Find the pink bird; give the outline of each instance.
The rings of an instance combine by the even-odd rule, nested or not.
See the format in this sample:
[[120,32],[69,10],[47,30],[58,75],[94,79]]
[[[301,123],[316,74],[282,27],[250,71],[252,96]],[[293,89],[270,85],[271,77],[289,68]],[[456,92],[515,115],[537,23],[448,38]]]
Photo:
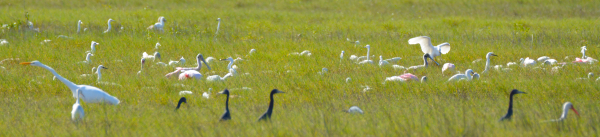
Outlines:
[[201,69],[202,65],[202,62],[204,62],[204,63],[210,71],[210,67],[209,66],[204,59],[202,55],[203,54],[198,54],[196,58],[197,58],[197,64],[199,64],[195,67],[191,67],[185,68],[181,67],[177,67],[175,71],[167,74],[165,75],[167,78],[173,75],[178,75],[183,72],[190,70],[195,70],[197,72]]
[[418,77],[410,73],[406,73],[398,76],[387,77],[385,80],[385,82],[390,81],[394,81],[407,82],[411,80],[419,81]]
[[575,62],[574,60],[573,63],[592,63],[598,61],[590,57],[588,57],[584,59],[580,58],[576,58]]
[[453,72],[455,69],[455,65],[451,63],[445,63],[442,68],[442,73],[445,73],[443,72],[448,71]]

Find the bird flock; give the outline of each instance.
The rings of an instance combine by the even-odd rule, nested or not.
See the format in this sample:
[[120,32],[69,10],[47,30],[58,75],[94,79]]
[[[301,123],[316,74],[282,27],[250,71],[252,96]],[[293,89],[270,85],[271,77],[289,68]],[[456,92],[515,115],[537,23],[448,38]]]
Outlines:
[[[411,81],[416,81],[420,83],[426,83],[428,76],[417,76],[408,72],[426,68],[432,66],[427,62],[430,60],[439,66],[435,58],[450,52],[450,43],[445,42],[433,47],[430,36],[417,36],[408,40],[408,44],[413,45],[421,45],[423,64],[406,67],[395,64],[403,58],[399,57],[395,57],[384,59],[383,55],[379,55],[379,60],[377,63],[372,59],[377,57],[370,52],[372,47],[368,44],[363,47],[358,40],[354,41],[346,39],[357,47],[361,47],[366,49],[366,56],[351,55],[347,58],[344,57],[346,52],[342,50],[340,56],[340,63],[349,60],[359,65],[376,65],[380,67],[391,67],[397,70],[404,70],[403,74],[387,77],[384,80],[383,84],[388,84],[394,82],[407,83]],[[448,78],[447,82],[466,82],[478,79],[484,74],[494,70],[500,72],[507,72],[518,66],[527,68],[546,69],[539,65],[552,65],[551,71],[556,72],[568,64],[594,64],[599,61],[585,55],[587,49],[585,45],[581,49],[582,56],[576,58],[571,62],[559,62],[555,59],[545,56],[539,57],[537,60],[529,57],[521,58],[518,62],[508,62],[506,66],[500,65],[492,66],[491,62],[492,58],[498,56],[492,52],[486,53],[486,59],[485,68],[480,74],[471,69],[465,69],[463,74],[461,70],[456,70],[456,65],[450,62],[444,63],[441,71],[444,76],[448,73],[452,74]],[[19,64],[40,67],[49,71],[60,81],[70,89],[76,101],[73,105],[72,115],[71,117],[73,121],[80,121],[84,119],[84,110],[79,100],[88,103],[99,103],[111,105],[117,105],[121,102],[118,98],[111,95],[100,88],[88,85],[79,85],[72,82],[63,77],[52,68],[37,61],[23,62]],[[151,55],[144,51],[140,58],[141,67],[136,75],[142,75],[147,62],[152,61],[155,67],[165,67],[170,66],[175,67],[173,71],[165,74],[165,78],[170,78],[177,75],[178,80],[202,80],[204,76],[200,71],[204,63],[207,69],[211,70],[209,63],[215,62],[216,58],[210,57],[204,58],[203,54],[197,54],[195,59],[197,63],[195,67],[185,67],[186,59],[182,56],[177,60],[171,60],[167,63],[161,62],[161,55],[158,50],[161,44],[157,42],[155,46],[155,52]],[[238,75],[237,67],[234,63],[244,60],[241,58],[233,59],[232,56],[218,60],[228,62],[226,74],[222,75],[214,75],[206,76],[206,81],[211,82],[222,82]],[[269,120],[272,116],[274,105],[273,94],[286,93],[277,89],[272,89],[269,95],[270,100],[268,108],[258,119],[258,121]],[[82,77],[92,77],[97,74],[97,83],[105,85],[117,85],[119,84],[101,81],[101,70],[109,68],[102,65],[92,68],[92,73],[79,75]],[[229,107],[229,101],[231,93],[227,88],[217,94],[226,95],[225,104],[225,111],[219,119],[221,121],[227,121],[232,119]],[[507,113],[499,121],[509,121],[513,115],[513,97],[518,94],[526,94],[525,92],[515,89],[510,92],[510,100]],[[77,63],[79,64],[94,64],[91,59],[96,53],[99,43],[92,40],[90,50],[85,52],[85,60]],[[146,28],[150,31],[164,32],[167,20],[161,15],[157,22]],[[548,120],[548,122],[566,120],[568,111],[572,110],[576,115],[580,116],[571,102],[566,102],[563,106],[563,112],[560,119]],[[353,106],[344,112],[356,114],[364,114],[364,111],[357,106]],[[307,50],[300,52],[294,52],[287,55],[311,57],[314,54]],[[181,97],[178,102],[175,110],[180,111],[183,103],[187,104],[188,98]],[[109,33],[114,30],[111,24],[116,21],[108,18],[107,29],[102,33]],[[88,28],[82,28],[83,21],[78,20],[77,25],[77,33],[85,32]],[[221,18],[218,18],[217,28],[214,35],[215,42],[221,26]],[[211,87],[208,91],[201,94],[205,98],[210,98]],[[178,93],[182,96],[190,94],[194,94],[190,91],[182,91]],[[325,75],[329,69],[323,67],[319,74]],[[31,30],[39,31],[39,28],[33,28],[33,23],[28,21]],[[4,45],[9,43],[4,39],[0,39],[0,45]],[[252,48],[246,57],[250,56],[257,51]],[[363,90],[365,92],[372,89],[366,84]],[[594,73],[589,73],[587,79],[592,79]],[[351,77],[344,79],[347,83],[351,82]],[[44,40],[43,43],[47,43],[52,40]],[[477,60],[474,63],[481,61]],[[63,36],[65,38],[71,37]]]

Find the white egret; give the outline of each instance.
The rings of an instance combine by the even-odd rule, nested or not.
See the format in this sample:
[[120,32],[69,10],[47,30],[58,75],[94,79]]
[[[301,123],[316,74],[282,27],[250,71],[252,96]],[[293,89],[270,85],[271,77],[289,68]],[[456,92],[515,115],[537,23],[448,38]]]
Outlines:
[[418,37],[412,38],[408,40],[408,43],[411,44],[420,44],[422,51],[425,54],[430,54],[432,60],[436,57],[441,55],[442,54],[447,54],[450,50],[450,44],[446,42],[447,43],[443,43],[434,47],[431,42],[430,38],[426,36],[420,36]]
[[168,64],[171,66],[179,64],[179,65],[183,65],[185,62],[185,61],[184,57],[181,57],[179,61],[173,61],[171,60]]
[[209,88],[208,91],[209,92],[204,92],[202,96],[207,99],[209,99],[212,89],[213,88]]
[[5,39],[0,39],[0,46],[3,45],[7,45],[9,42]]
[[228,78],[234,75],[232,73],[228,73],[222,77],[218,76],[220,75],[216,75],[208,76],[206,79],[207,81],[212,82],[220,81],[224,81]]
[[146,59],[144,58],[142,58],[141,61],[141,67],[140,71],[138,71],[137,75],[138,73],[138,75],[142,73],[143,67],[145,63]]
[[100,82],[101,78],[101,69],[109,69],[103,66],[104,65],[99,65],[96,72],[98,76],[97,78],[97,82]]
[[294,52],[287,55],[291,55],[306,56],[311,56],[312,54],[309,50],[305,50],[299,53],[297,52]]
[[347,111],[346,109],[345,112],[353,114],[359,114],[357,113],[364,114],[363,109],[362,111],[359,107],[355,106],[350,107]]
[[481,73],[485,73],[489,70],[490,66],[490,60],[491,56],[498,56],[496,55],[492,52],[488,52],[486,56],[486,61],[487,59],[486,64],[484,71]]
[[158,18],[158,22],[153,25],[151,25],[146,29],[151,30],[155,30],[159,31],[164,32],[164,28],[163,30],[165,24],[163,24],[167,21],[166,20],[163,16],[161,16]]
[[382,56],[380,55],[379,59],[380,58],[378,65],[381,67],[382,66],[388,65],[391,64],[387,61],[383,60]]
[[539,62],[544,62],[549,59],[551,58],[547,56],[543,56],[541,57],[540,57],[536,60]]
[[366,45],[365,48],[367,48],[367,56],[366,60],[364,60],[358,63],[361,64],[373,64],[373,61],[369,59],[370,45]]
[[204,59],[202,54],[198,54],[196,57],[197,61],[197,66],[195,67],[186,67],[188,68],[181,67],[177,67],[175,71],[167,74],[164,76],[169,77],[173,75],[177,75],[183,72],[184,71],[189,70],[193,70],[198,71],[200,70],[202,66],[202,62],[204,62],[209,70],[210,70],[210,66],[208,65]]
[[474,74],[473,70],[471,69],[469,69],[465,71],[465,74],[457,74],[449,78],[448,82],[453,81],[458,81],[462,79],[467,79],[465,80],[469,81],[473,78],[472,75],[473,74]]
[[532,66],[536,64],[536,61],[528,57],[524,59],[522,57],[521,60],[521,65],[525,67],[530,66]]
[[455,70],[455,65],[452,63],[445,63],[442,68],[442,74],[445,74],[443,73],[447,71],[451,72],[454,72]]
[[349,77],[347,77],[345,81],[347,82],[345,83],[347,83],[351,82],[351,78]]
[[72,120],[75,121],[79,121],[83,119],[84,117],[84,110],[82,106],[80,105],[79,100],[79,96],[81,96],[85,98],[85,96],[82,96],[84,95],[80,93],[80,89],[79,87],[76,91],[76,101],[73,105],[73,109],[71,113],[72,113]]
[[96,45],[98,45],[100,44],[94,41],[92,41],[91,44],[90,48],[91,46],[91,50],[90,51],[86,51],[86,53],[95,53],[96,49]]
[[340,62],[343,60],[344,52],[342,49],[340,56]]
[[84,23],[80,20],[78,20],[77,27],[77,33],[80,33],[81,25]]
[[233,76],[234,75],[238,75],[237,74],[236,68],[235,70],[232,66],[234,62],[234,61],[232,57],[229,57],[225,59],[221,59],[221,61],[229,61],[229,63],[227,67],[227,70],[231,72]]
[[108,22],[108,26],[107,30],[102,33],[106,33],[110,32],[111,28],[111,22],[115,21],[111,19],[109,19]]
[[351,55],[349,58],[350,60],[357,61],[358,57],[355,55]]
[[92,63],[91,56],[95,56],[91,53],[87,53],[86,58],[86,60],[79,63],[90,64]]
[[155,45],[155,50],[158,50],[161,45],[158,41]]
[[507,67],[517,66],[518,64],[515,62],[509,62],[508,64],[507,62]]
[[568,102],[565,102],[563,106],[563,112],[560,118],[558,119],[550,120],[546,122],[553,122],[564,121],[566,118],[569,110],[573,110],[576,115],[579,116],[579,114],[573,106],[572,103]]
[[217,20],[218,22],[217,29],[215,33],[215,38],[214,38],[216,42],[218,34],[220,26],[221,19],[219,17]]
[[194,93],[191,91],[180,91],[179,94],[181,96],[186,95],[190,95]]
[[584,47],[581,47],[582,59],[586,59],[587,57],[585,54],[585,53],[587,50],[586,46],[582,46]]
[[74,97],[79,96],[75,93],[77,89],[81,89],[81,93],[83,96],[83,100],[88,103],[100,103],[104,102],[109,104],[116,105],[120,102],[116,97],[112,96],[100,89],[99,88],[87,85],[76,85],[75,83],[71,82],[68,80],[59,75],[55,70],[43,64],[38,61],[34,61],[30,62],[23,62],[19,64],[25,65],[29,65],[41,67],[48,70],[49,71],[55,75],[57,79],[58,79],[66,85],[72,92]]
[[387,59],[383,60],[386,61],[390,63],[396,62],[402,59],[401,57],[395,57]]
[[214,57],[211,56],[206,58],[206,63],[208,63],[206,64],[211,63],[216,60]]
[[150,55],[145,52],[143,52],[142,57],[143,58],[148,59],[152,59],[154,61],[157,57],[160,61],[161,57],[161,56],[159,52],[156,52],[152,55]]

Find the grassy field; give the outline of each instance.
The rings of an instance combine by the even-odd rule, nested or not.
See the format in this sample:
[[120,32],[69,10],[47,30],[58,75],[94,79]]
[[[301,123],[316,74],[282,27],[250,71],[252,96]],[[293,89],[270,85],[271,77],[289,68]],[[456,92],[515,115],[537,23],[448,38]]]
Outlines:
[[[499,56],[491,60],[493,65],[517,62],[519,58],[549,56],[563,62],[570,62],[581,56],[580,47],[587,46],[587,56],[600,59],[600,1],[585,0],[360,0],[225,1],[210,0],[196,1],[177,0],[172,2],[153,0],[133,0],[124,2],[117,0],[76,1],[34,0],[2,0],[0,4],[0,24],[11,24],[25,21],[25,12],[29,13],[29,19],[40,32],[29,31],[24,25],[0,28],[0,39],[6,39],[10,44],[0,45],[0,59],[15,58],[20,60],[2,62],[0,66],[0,135],[6,136],[303,136],[597,136],[600,125],[599,88],[593,80],[575,81],[591,72],[600,74],[598,65],[567,65],[557,73],[551,73],[548,65],[538,69],[516,67],[512,72],[491,71],[473,82],[445,83],[451,75],[441,75],[441,66],[431,66],[425,69],[409,72],[419,76],[428,76],[428,83],[382,83],[386,77],[403,74],[405,70],[394,70],[391,66],[359,65],[347,59],[340,61],[338,56],[343,49],[346,56],[366,54],[365,44],[371,45],[371,54],[385,58],[403,57],[397,64],[405,67],[422,64],[422,53],[418,45],[408,45],[408,39],[423,35],[431,37],[434,44],[449,42],[452,47],[450,53],[437,58],[440,63],[453,62],[460,71],[471,69],[482,72],[486,62],[472,63],[475,59],[485,59],[486,52],[493,52]],[[149,60],[140,76],[136,75],[140,68],[139,61],[143,52],[153,53],[155,42],[161,42],[162,61],[176,60],[183,56],[187,61],[186,66],[194,66],[196,53],[217,58],[240,57],[245,60],[237,64],[239,73],[250,73],[233,77],[223,82],[208,82],[204,80],[180,81],[163,77],[174,67],[159,67]],[[82,103],[87,117],[80,123],[72,122],[70,112],[75,101],[69,89],[61,82],[52,80],[53,74],[42,68],[17,64],[37,60],[55,69],[59,74],[75,83],[95,86],[120,99],[121,103],[116,106]],[[287,93],[275,95],[276,104],[271,122],[255,122],[268,106],[268,92],[274,87]],[[571,101],[582,116],[577,117],[571,114],[565,122],[541,123],[561,116],[563,102]],[[506,112],[510,91],[515,88],[528,93],[515,96],[513,121],[497,122]],[[110,69],[103,70],[102,80],[123,85],[115,86],[97,84],[95,77],[83,78],[78,75],[90,73],[90,68],[103,64]],[[228,87],[235,97],[230,99],[231,121],[224,122],[217,121],[224,110],[225,97],[216,93]],[[203,75],[225,75],[226,62],[211,63],[212,70],[202,69]],[[90,65],[76,63],[83,60],[92,40],[100,43]],[[145,29],[163,15],[167,20],[164,34]],[[194,94],[186,96],[189,102],[178,111],[173,111],[182,90],[190,90]],[[124,29],[103,35],[109,17],[117,21],[112,24]],[[366,111],[364,115],[352,115],[341,111],[355,105]],[[304,50],[312,51],[311,57],[287,56],[293,52],[300,52]],[[82,20],[87,31],[76,34],[77,20]],[[208,88],[214,89],[209,100],[201,97]],[[219,35],[215,38],[217,18],[222,19]],[[323,67],[330,71],[324,75],[317,74]],[[60,39],[58,35],[69,35],[73,39]],[[256,53],[247,57],[249,49],[257,49]],[[361,42],[360,48],[347,40]],[[373,89],[363,93],[363,86],[368,86]],[[347,77],[353,78],[349,84],[344,81]],[[252,90],[235,90],[246,86]],[[47,43],[40,43],[46,39],[52,40]]]

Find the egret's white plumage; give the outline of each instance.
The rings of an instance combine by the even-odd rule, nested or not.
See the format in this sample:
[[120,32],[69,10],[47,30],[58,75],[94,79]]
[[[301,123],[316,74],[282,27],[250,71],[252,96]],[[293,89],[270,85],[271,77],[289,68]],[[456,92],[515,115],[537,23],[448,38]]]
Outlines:
[[541,57],[540,57],[536,60],[539,62],[544,62],[549,59],[551,58],[547,56],[543,56]]
[[383,60],[386,61],[390,63],[393,63],[398,61],[402,59],[401,57],[394,57],[392,58],[387,59]]
[[20,64],[25,65],[29,65],[41,67],[49,71],[55,75],[57,79],[58,79],[66,85],[72,91],[73,95],[73,97],[77,97],[78,96],[76,92],[77,89],[81,89],[81,93],[83,97],[83,101],[87,102],[88,103],[100,103],[104,102],[109,104],[116,105],[120,103],[120,102],[116,97],[112,96],[100,89],[99,88],[87,85],[77,85],[74,83],[66,79],[61,76],[53,69],[37,61],[33,61],[31,62],[24,62]]
[[220,75],[216,75],[208,76],[206,79],[207,81],[212,82],[220,81],[224,81],[228,78],[234,75],[232,73],[228,73],[222,77],[218,76]]
[[463,79],[468,80],[466,81],[470,81],[473,77],[472,78],[472,74],[474,74],[473,70],[469,69],[465,71],[465,74],[457,74],[449,78],[448,82],[453,81],[457,81]]
[[190,95],[194,93],[191,91],[180,91],[179,94],[181,96],[186,95]]
[[234,61],[232,57],[229,57],[225,59],[221,59],[221,61],[229,61],[227,68],[227,70],[231,73],[233,74],[231,75],[237,75],[237,71],[236,70],[233,66]]
[[143,52],[142,57],[143,58],[148,59],[152,59],[154,61],[157,57],[160,61],[161,57],[161,56],[159,52],[156,52],[152,55],[147,54],[147,52]]
[[359,64],[373,64],[373,61],[369,59],[370,45],[366,45],[365,48],[367,48],[367,56],[366,60],[360,61]]
[[161,45],[158,41],[155,45],[155,50],[158,50]]
[[380,58],[379,56],[380,60],[378,64],[380,67],[383,66],[391,64],[387,61],[383,60],[382,56],[380,54]]
[[102,33],[106,33],[110,32],[112,25],[111,27],[111,22],[115,21],[111,19],[109,19],[108,22],[108,26],[107,30]]
[[202,96],[207,99],[209,99],[212,89],[213,88],[209,88],[208,91],[209,92],[204,92]]
[[530,66],[534,66],[536,64],[536,60],[531,59],[528,57],[524,59],[522,57],[521,60],[521,65],[525,67]]
[[80,33],[81,25],[84,23],[80,20],[78,20],[77,27],[77,33]]
[[95,53],[96,49],[96,46],[100,44],[94,41],[92,41],[91,44],[90,48],[92,49],[89,51],[85,51],[88,53]]
[[450,44],[446,42],[447,43],[443,43],[434,47],[431,42],[430,38],[426,36],[421,36],[413,38],[412,38],[408,40],[408,43],[411,44],[420,44],[421,48],[423,53],[427,53],[430,54],[431,58],[434,58],[441,55],[442,54],[447,54],[450,50]]
[[488,52],[486,56],[486,61],[487,59],[484,71],[481,73],[485,73],[489,70],[490,66],[490,60],[491,56],[498,56],[496,55],[492,52]]
[[91,53],[87,53],[86,56],[86,60],[79,63],[90,64],[92,63],[91,56],[95,56]]
[[0,39],[0,46],[5,45],[7,45],[9,42],[5,39]]
[[164,28],[163,30],[165,24],[164,24],[166,21],[166,19],[162,16],[158,18],[158,22],[153,25],[151,25],[146,29],[151,30],[155,30],[159,31],[164,32]]
[[74,105],[73,103],[73,109],[71,113],[72,113],[72,120],[75,121],[79,121],[83,119],[84,117],[84,110],[82,106],[80,105],[79,100],[79,96],[83,96],[80,92],[80,91],[79,87],[76,91],[76,101]]
[[349,108],[346,112],[353,114],[360,114],[358,113],[363,114],[364,114],[363,109],[362,111],[359,107],[355,106],[353,106]]

